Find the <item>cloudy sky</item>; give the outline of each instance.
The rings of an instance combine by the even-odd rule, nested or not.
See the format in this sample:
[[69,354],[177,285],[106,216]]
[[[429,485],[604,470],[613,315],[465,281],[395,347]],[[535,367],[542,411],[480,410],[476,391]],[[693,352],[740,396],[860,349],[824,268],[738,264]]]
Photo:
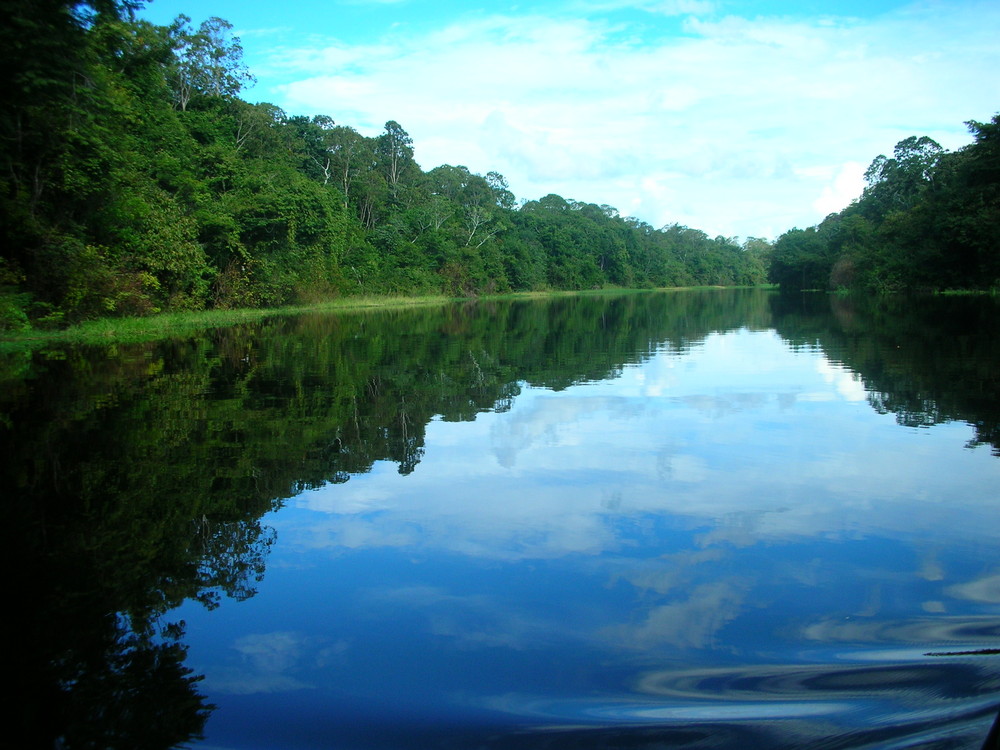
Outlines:
[[197,24],[214,14],[233,23],[258,84],[243,93],[246,100],[272,102],[291,114],[327,114],[367,135],[377,135],[387,120],[396,120],[413,136],[417,162],[426,170],[445,163],[504,173],[518,198],[533,199],[549,194],[611,206],[658,227],[677,222],[716,235],[773,238],[790,227],[813,225],[860,194],[863,172],[872,159],[909,135],[929,135],[950,150],[971,142],[964,120],[989,120],[1000,108],[1000,3],[969,0],[794,2],[771,0],[544,0],[523,4],[491,0],[266,0],[153,0],[142,16],[161,24],[184,12]]

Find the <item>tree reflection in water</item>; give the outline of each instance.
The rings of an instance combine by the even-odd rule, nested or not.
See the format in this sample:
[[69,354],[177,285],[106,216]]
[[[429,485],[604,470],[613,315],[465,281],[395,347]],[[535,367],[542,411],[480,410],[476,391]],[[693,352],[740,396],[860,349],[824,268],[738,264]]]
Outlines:
[[[0,415],[6,448],[0,456],[0,495],[8,499],[12,587],[9,608],[19,636],[9,648],[11,673],[22,679],[13,702],[25,747],[63,742],[68,747],[169,747],[198,738],[212,709],[199,690],[199,677],[185,667],[184,624],[164,621],[167,613],[189,598],[214,607],[222,597],[253,597],[276,536],[263,519],[294,494],[369,471],[376,461],[393,461],[403,475],[417,470],[423,456],[425,428],[431,420],[470,421],[482,410],[509,410],[523,383],[558,390],[577,383],[607,379],[665,346],[682,353],[715,331],[775,329],[791,345],[816,347],[863,379],[873,409],[894,413],[904,426],[960,420],[975,426],[978,441],[1000,448],[1000,342],[996,302],[986,299],[863,302],[827,296],[784,297],[750,290],[704,293],[613,295],[278,319],[189,337],[128,346],[73,347],[17,352],[0,356]],[[718,732],[690,724],[680,734],[641,728],[629,741],[699,743],[719,741]],[[618,736],[611,730],[577,736],[579,747],[599,747]],[[788,682],[771,676],[768,685]]]

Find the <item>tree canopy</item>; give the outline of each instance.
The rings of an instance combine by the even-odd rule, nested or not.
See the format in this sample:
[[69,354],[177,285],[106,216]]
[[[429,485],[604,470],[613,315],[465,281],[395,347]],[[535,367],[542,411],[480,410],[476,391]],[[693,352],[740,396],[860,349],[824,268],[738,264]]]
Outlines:
[[291,115],[271,103],[250,103],[239,97],[253,78],[243,60],[241,43],[226,20],[214,16],[196,25],[185,15],[166,27],[135,19],[132,0],[91,0],[86,2],[2,0],[7,22],[0,31],[0,57],[9,73],[0,84],[5,105],[0,111],[0,330],[53,327],[94,317],[150,314],[168,310],[306,304],[339,296],[370,294],[447,294],[460,296],[528,290],[778,283],[785,288],[854,288],[877,291],[1000,287],[1000,175],[999,120],[967,123],[976,142],[952,154],[928,137],[909,137],[872,162],[862,198],[815,227],[790,229],[772,244],[766,239],[713,237],[695,228],[672,224],[656,228],[609,207],[554,195],[519,202],[501,173],[475,174],[463,165],[419,166],[412,138],[398,121],[388,120],[380,134],[367,136],[329,114]]
[[330,115],[291,115],[268,103],[253,104],[239,97],[254,78],[244,63],[241,44],[227,21],[214,16],[196,25],[185,15],[166,28],[135,19],[136,2],[103,0],[81,3],[4,0],[7,23],[0,34],[7,69],[0,123],[2,225],[0,229],[0,330],[59,325],[94,317],[151,314],[159,311],[307,303],[336,296],[385,293],[470,295],[518,290],[762,283],[766,272],[759,246],[752,253],[735,241],[673,224],[658,230],[609,208],[554,196],[519,203],[501,173],[475,174],[462,165],[442,165],[426,171],[417,163],[412,138],[400,123],[389,119],[380,134],[368,137]]
[[855,289],[867,292],[932,291],[951,289],[1000,290],[1000,114],[987,123],[972,121],[966,123],[975,141],[958,151],[948,152],[928,136],[911,136],[896,144],[892,156],[878,155],[865,173],[867,185],[860,198],[839,213],[832,214],[816,227],[789,230],[776,240],[769,273],[772,281],[791,289]]

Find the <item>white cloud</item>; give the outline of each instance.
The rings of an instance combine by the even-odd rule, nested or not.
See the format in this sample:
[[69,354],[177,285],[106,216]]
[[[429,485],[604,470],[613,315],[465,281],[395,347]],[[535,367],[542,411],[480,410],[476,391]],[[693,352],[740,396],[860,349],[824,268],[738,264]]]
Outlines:
[[823,188],[819,197],[812,203],[813,207],[819,215],[825,216],[840,210],[860,196],[865,186],[864,174],[866,170],[865,166],[855,161],[849,161],[842,165],[837,171],[830,184]]
[[[374,135],[389,118],[399,121],[414,137],[418,160],[424,168],[457,162],[481,173],[494,169],[505,173],[518,196],[533,199],[554,191],[570,198],[614,205],[656,226],[676,221],[705,229],[709,234],[773,236],[790,227],[812,225],[856,196],[861,167],[908,135],[928,134],[952,149],[969,141],[962,120],[989,118],[1000,93],[1000,54],[991,32],[1000,20],[1000,10],[989,6],[940,4],[867,21],[830,19],[809,22],[776,18],[685,18],[686,37],[612,24],[597,15],[584,18],[497,15],[456,21],[423,34],[402,32],[375,45],[352,46],[336,41],[275,50],[263,68],[285,78],[269,91],[287,111],[327,114]],[[709,3],[679,0],[636,7],[668,14],[710,14]]]
[[947,593],[956,598],[995,604],[1000,603],[1000,574],[997,574],[978,579],[967,583],[954,585],[947,589]]
[[338,551],[376,547],[444,550],[477,558],[517,560],[617,552],[635,543],[640,518],[669,518],[681,526],[701,527],[696,544],[744,546],[814,537],[838,537],[861,528],[908,535],[944,526],[958,537],[995,525],[989,502],[965,499],[959,517],[949,512],[949,498],[977,498],[995,459],[962,449],[942,460],[935,450],[937,439],[961,447],[972,429],[961,422],[917,434],[900,429],[892,415],[874,414],[865,402],[864,384],[845,368],[810,350],[791,351],[774,332],[739,331],[712,335],[682,355],[663,350],[644,363],[624,367],[618,379],[555,392],[525,386],[510,412],[479,414],[474,422],[431,421],[426,430],[426,455],[414,473],[402,478],[391,463],[379,463],[370,474],[301,494],[289,504],[311,512],[298,530],[278,528],[286,544],[294,537],[300,546]]
[[746,594],[743,588],[729,581],[718,581],[697,586],[687,599],[657,606],[650,610],[643,621],[635,625],[626,625],[609,628],[607,633],[615,642],[630,648],[646,650],[659,645],[666,644],[681,648],[704,648],[712,644],[718,631],[740,614]]
[[249,633],[233,642],[233,648],[239,655],[239,663],[226,661],[217,668],[211,670],[206,682],[212,690],[221,693],[244,695],[273,693],[304,689],[311,686],[294,675],[311,648],[307,638],[296,632]]
[[298,633],[286,632],[274,632],[265,634],[253,634],[241,637],[234,643],[234,647],[257,671],[274,673],[286,671],[296,664],[303,649],[302,637]]
[[370,609],[387,608],[396,611],[403,609],[421,612],[426,630],[435,636],[444,637],[461,649],[495,648],[500,647],[521,650],[537,648],[555,637],[561,640],[572,630],[568,622],[562,634],[554,636],[552,622],[534,618],[511,608],[508,602],[486,595],[456,595],[437,587],[419,585],[397,589],[377,590],[370,593],[366,605]]
[[817,362],[816,369],[827,383],[834,385],[838,394],[846,401],[863,402],[867,399],[867,392],[860,377],[845,367],[835,364],[824,358],[819,358]]

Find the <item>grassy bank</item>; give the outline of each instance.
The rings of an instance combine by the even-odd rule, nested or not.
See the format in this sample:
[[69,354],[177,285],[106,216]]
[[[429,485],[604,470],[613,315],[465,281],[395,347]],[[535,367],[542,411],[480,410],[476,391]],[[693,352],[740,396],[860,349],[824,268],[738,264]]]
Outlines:
[[38,329],[0,332],[0,351],[35,346],[41,343],[95,344],[113,342],[137,342],[261,320],[269,317],[312,313],[445,304],[454,300],[441,296],[418,297],[364,297],[344,298],[307,306],[180,312],[141,317],[106,318],[85,322],[62,329],[54,330]]
[[47,344],[90,344],[139,342],[262,320],[268,317],[314,313],[436,305],[475,300],[541,299],[568,296],[643,293],[654,291],[692,291],[700,289],[720,289],[724,287],[678,287],[657,290],[643,289],[603,289],[579,291],[555,291],[521,292],[464,299],[441,296],[379,296],[342,298],[306,306],[289,306],[277,308],[218,310],[166,313],[144,317],[106,318],[85,322],[62,329],[33,329],[25,331],[0,331],[0,352],[34,348]]

